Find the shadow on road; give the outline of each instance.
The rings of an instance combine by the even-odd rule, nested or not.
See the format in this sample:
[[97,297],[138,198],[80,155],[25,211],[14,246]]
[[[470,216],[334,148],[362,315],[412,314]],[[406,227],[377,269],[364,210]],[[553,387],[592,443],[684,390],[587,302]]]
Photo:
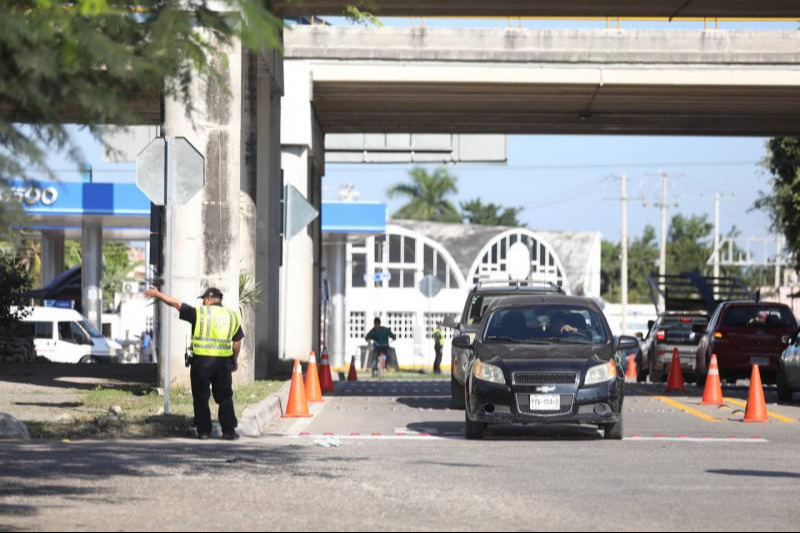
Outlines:
[[[589,441],[602,439],[602,435],[597,428],[588,426],[570,425],[491,425],[486,429],[485,440],[503,441],[508,440],[551,441]],[[433,421],[408,424],[407,429],[420,433],[429,433],[441,438],[446,438],[460,440],[464,440],[464,422],[442,421]]]
[[749,470],[735,470],[722,469],[718,470],[707,470],[707,473],[727,476],[744,477],[780,478],[787,479],[800,479],[800,473],[767,471]]
[[[262,445],[232,444],[216,441],[173,441],[143,443],[130,441],[63,443],[6,442],[0,448],[0,529],[10,531],[9,523],[17,527],[12,518],[17,518],[37,529],[28,519],[36,516],[41,508],[56,505],[60,506],[102,501],[121,505],[130,500],[130,495],[119,493],[104,482],[113,478],[129,478],[134,484],[136,479],[181,476],[191,483],[193,478],[218,475],[263,478],[266,484],[273,477],[289,475],[310,480],[329,480],[339,478],[326,465],[330,466],[331,457],[309,455],[307,448],[300,446],[267,447]],[[30,498],[36,505],[20,505],[9,503],[6,498]],[[352,463],[361,459],[337,457],[338,463]]]

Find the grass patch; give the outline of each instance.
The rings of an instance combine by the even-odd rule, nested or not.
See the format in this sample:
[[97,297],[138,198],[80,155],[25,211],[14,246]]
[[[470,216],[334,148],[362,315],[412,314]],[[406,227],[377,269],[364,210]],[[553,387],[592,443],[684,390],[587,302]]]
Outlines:
[[[192,433],[190,423],[193,414],[193,403],[190,390],[184,387],[173,387],[170,394],[171,413],[168,417],[161,414],[163,407],[163,398],[153,385],[105,385],[82,393],[82,405],[69,411],[58,422],[25,421],[32,437],[41,439],[74,440],[89,438],[107,439],[124,438],[151,438],[184,437]],[[283,381],[258,381],[253,384],[234,388],[234,402],[239,418],[247,407],[257,403],[280,389]],[[123,410],[118,422],[103,427],[103,418],[109,415],[109,409],[116,406]],[[213,420],[217,410],[213,398],[210,402]]]

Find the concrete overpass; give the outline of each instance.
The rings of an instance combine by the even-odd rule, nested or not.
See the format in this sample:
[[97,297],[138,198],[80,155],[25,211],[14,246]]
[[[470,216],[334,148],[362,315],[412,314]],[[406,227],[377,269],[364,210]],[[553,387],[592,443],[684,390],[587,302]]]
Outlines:
[[306,0],[299,2],[288,0],[274,0],[272,4],[275,11],[283,16],[326,15],[331,16],[340,15],[348,4],[359,6],[376,15],[401,17],[416,16],[463,17],[468,16],[479,17],[502,16],[507,17],[682,17],[736,17],[765,18],[787,17],[792,18],[800,16],[800,3],[795,0],[506,0],[498,1],[474,0],[370,0],[366,2],[347,0]]
[[301,26],[285,33],[287,79],[306,75],[312,84],[313,113],[325,133],[375,133],[398,132],[445,133],[742,135],[749,136],[800,134],[800,32],[657,31],[471,30],[404,28],[375,29]]

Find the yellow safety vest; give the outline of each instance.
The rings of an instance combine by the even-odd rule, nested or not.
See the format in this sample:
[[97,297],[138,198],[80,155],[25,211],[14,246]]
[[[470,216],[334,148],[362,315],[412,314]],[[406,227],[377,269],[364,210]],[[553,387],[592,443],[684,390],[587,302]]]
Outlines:
[[192,347],[194,356],[219,357],[233,357],[233,338],[240,328],[241,318],[238,313],[219,306],[204,306],[197,309],[197,316],[192,341]]

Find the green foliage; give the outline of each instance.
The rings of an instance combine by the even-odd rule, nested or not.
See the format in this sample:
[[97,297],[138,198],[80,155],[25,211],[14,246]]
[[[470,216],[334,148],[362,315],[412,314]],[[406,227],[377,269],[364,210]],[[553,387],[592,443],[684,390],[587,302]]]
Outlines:
[[795,269],[800,269],[800,138],[789,138],[785,137],[772,139],[767,144],[768,155],[764,163],[772,175],[770,193],[762,193],[753,207],[764,211],[771,217],[773,228],[785,236],[787,251],[792,255]]
[[239,277],[239,299],[240,307],[244,309],[254,310],[255,306],[260,302],[260,298],[263,291],[263,286],[259,282],[255,280],[253,275],[246,271],[241,271]]
[[344,18],[350,23],[365,26],[370,26],[383,27],[384,25],[382,21],[370,12],[375,10],[374,2],[366,0],[364,0],[345,6],[343,13]]
[[19,295],[32,289],[32,281],[28,273],[18,265],[15,256],[8,254],[0,254],[0,330],[8,330],[12,328],[23,318],[28,314],[29,310],[23,307],[28,303]]
[[703,273],[708,269],[707,262],[713,251],[712,233],[714,228],[713,224],[709,222],[706,216],[685,217],[679,214],[673,217],[670,225],[667,252],[667,272],[674,274],[686,272],[698,272]]
[[[629,303],[650,303],[647,275],[657,272],[657,263],[659,255],[658,242],[655,229],[647,225],[642,235],[629,243],[628,261],[629,265]],[[620,301],[621,258],[621,245],[605,241],[602,244],[602,256],[601,277],[602,295],[606,300],[616,302]]]
[[389,198],[405,197],[409,202],[396,212],[393,218],[423,221],[456,223],[461,222],[461,216],[456,207],[446,198],[457,193],[457,178],[444,167],[437,168],[431,175],[425,168],[417,167],[410,171],[411,182],[393,185],[387,192]]
[[515,227],[519,227],[523,225],[518,219],[518,216],[525,208],[506,208],[494,203],[483,204],[479,197],[478,198],[460,204],[463,218],[470,224],[489,225]]
[[[136,262],[130,259],[130,249],[126,243],[112,241],[103,243],[103,291],[105,304],[113,304],[113,298],[115,294],[121,292],[123,283],[127,280],[132,272],[144,264],[140,261]],[[65,241],[65,264],[68,269],[82,265],[82,254],[80,243],[76,241]]]
[[247,46],[258,51],[279,46],[282,22],[270,12],[262,0],[224,0],[228,8],[225,13],[212,10],[220,4],[211,0],[0,0],[0,164],[0,182],[42,174],[53,177],[47,165],[47,157],[56,152],[64,153],[77,165],[82,163],[82,153],[63,123],[79,118],[89,123],[86,127],[99,140],[99,124],[136,124],[138,119],[134,102],[143,95],[157,98],[161,94],[176,98],[185,105],[188,115],[193,105],[192,83],[195,78],[222,82],[225,63],[220,50],[238,37]]

